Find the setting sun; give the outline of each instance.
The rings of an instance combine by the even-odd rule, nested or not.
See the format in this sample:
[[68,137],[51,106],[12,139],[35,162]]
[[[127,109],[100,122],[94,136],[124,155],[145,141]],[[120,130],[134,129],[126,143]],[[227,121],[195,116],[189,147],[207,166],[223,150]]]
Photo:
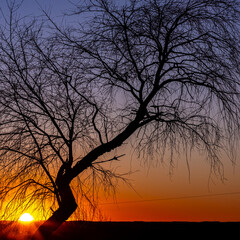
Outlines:
[[19,219],[19,221],[24,222],[30,222],[34,220],[34,218],[28,213],[24,213],[24,215],[23,213]]

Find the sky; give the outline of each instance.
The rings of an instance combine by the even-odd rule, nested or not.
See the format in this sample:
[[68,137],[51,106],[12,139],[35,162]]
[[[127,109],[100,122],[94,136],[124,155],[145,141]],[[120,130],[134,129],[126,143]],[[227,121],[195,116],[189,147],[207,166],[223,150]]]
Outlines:
[[121,168],[130,169],[133,173],[129,176],[132,180],[133,190],[126,186],[119,187],[115,202],[111,200],[106,201],[101,207],[106,214],[113,221],[201,221],[240,221],[240,171],[239,162],[234,166],[227,160],[223,161],[224,164],[225,178],[224,182],[215,176],[210,174],[210,167],[204,156],[199,157],[197,152],[190,161],[190,174],[184,158],[176,157],[175,162],[175,166],[172,174],[169,174],[169,165],[166,159],[163,164],[154,162],[153,166],[147,166],[136,158],[129,162],[129,155],[127,155]]
[[[240,162],[238,158],[234,166],[224,155],[222,160],[224,164],[225,176],[223,183],[220,178],[210,173],[210,165],[205,158],[197,153],[193,153],[189,163],[190,168],[187,167],[185,156],[176,157],[173,171],[171,174],[167,154],[165,161],[162,163],[155,161],[147,164],[144,160],[137,159],[137,154],[127,148],[119,150],[126,154],[114,167],[118,168],[119,172],[123,173],[132,172],[126,176],[133,187],[130,187],[124,183],[118,184],[116,195],[106,198],[103,193],[99,198],[99,207],[105,220],[118,221],[240,221]],[[72,7],[67,0],[39,0],[38,2],[34,0],[25,0],[22,6],[19,10],[22,15],[36,16],[41,14],[41,7],[51,13],[51,15],[60,21],[62,13]],[[4,0],[0,0],[0,7],[4,13],[6,10],[6,4]],[[71,2],[80,2],[75,0]]]

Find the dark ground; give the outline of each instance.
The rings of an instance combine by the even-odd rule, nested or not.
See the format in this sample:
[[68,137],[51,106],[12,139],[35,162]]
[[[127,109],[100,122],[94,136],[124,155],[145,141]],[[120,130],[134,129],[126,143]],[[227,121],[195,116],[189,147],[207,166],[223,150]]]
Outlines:
[[[51,239],[56,240],[68,240],[72,239],[91,240],[124,240],[129,239],[133,240],[146,239],[196,239],[240,239],[239,232],[240,234],[240,222],[227,223],[213,222],[203,222],[199,223],[183,222],[66,222],[55,233]],[[0,222],[0,240],[27,240],[31,234],[40,223],[23,224],[19,223]]]

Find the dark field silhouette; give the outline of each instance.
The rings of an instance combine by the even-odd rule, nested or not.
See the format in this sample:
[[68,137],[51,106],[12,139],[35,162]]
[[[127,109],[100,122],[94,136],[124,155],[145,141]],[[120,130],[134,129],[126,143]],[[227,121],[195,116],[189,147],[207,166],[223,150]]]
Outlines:
[[[73,222],[67,221],[49,238],[55,240],[55,239],[62,240],[72,239],[91,240],[95,239],[99,240],[133,239],[172,239],[176,237],[184,237],[184,239],[207,239],[226,236],[230,239],[238,233],[240,228],[240,222],[199,222],[201,223],[191,222]],[[17,239],[26,240],[30,239],[31,234],[32,234],[42,222],[35,222],[27,224],[16,222],[0,222],[0,240],[13,240]]]

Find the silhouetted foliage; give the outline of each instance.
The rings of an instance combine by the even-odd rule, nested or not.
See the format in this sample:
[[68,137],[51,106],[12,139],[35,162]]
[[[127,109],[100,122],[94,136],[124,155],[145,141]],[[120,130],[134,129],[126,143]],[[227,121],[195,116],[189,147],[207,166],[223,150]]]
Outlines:
[[[145,0],[133,0],[123,4],[105,0],[92,0],[83,6],[76,5],[68,15],[78,15],[81,22],[72,26],[58,26],[45,11],[45,15],[51,27],[38,19],[31,22],[15,17],[16,5],[9,6],[10,16],[1,27],[0,38],[0,109],[1,113],[0,132],[1,180],[0,197],[3,202],[13,196],[10,204],[5,207],[11,211],[15,203],[32,204],[36,199],[53,203],[53,214],[46,223],[58,223],[49,230],[43,224],[39,232],[48,234],[55,229],[74,212],[77,206],[69,184],[78,177],[78,184],[73,186],[79,189],[80,194],[90,201],[87,192],[98,188],[98,184],[113,183],[115,177],[121,177],[106,167],[105,163],[116,160],[122,157],[111,153],[132,137],[142,157],[152,159],[163,158],[166,151],[170,151],[172,165],[174,158],[174,152],[190,149],[197,149],[206,153],[213,171],[221,176],[223,172],[219,151],[223,149],[230,151],[238,129],[239,107],[239,16],[239,1],[235,0]],[[99,180],[87,190],[84,181],[89,181],[89,176]],[[83,176],[85,171],[89,171],[89,175]]]

